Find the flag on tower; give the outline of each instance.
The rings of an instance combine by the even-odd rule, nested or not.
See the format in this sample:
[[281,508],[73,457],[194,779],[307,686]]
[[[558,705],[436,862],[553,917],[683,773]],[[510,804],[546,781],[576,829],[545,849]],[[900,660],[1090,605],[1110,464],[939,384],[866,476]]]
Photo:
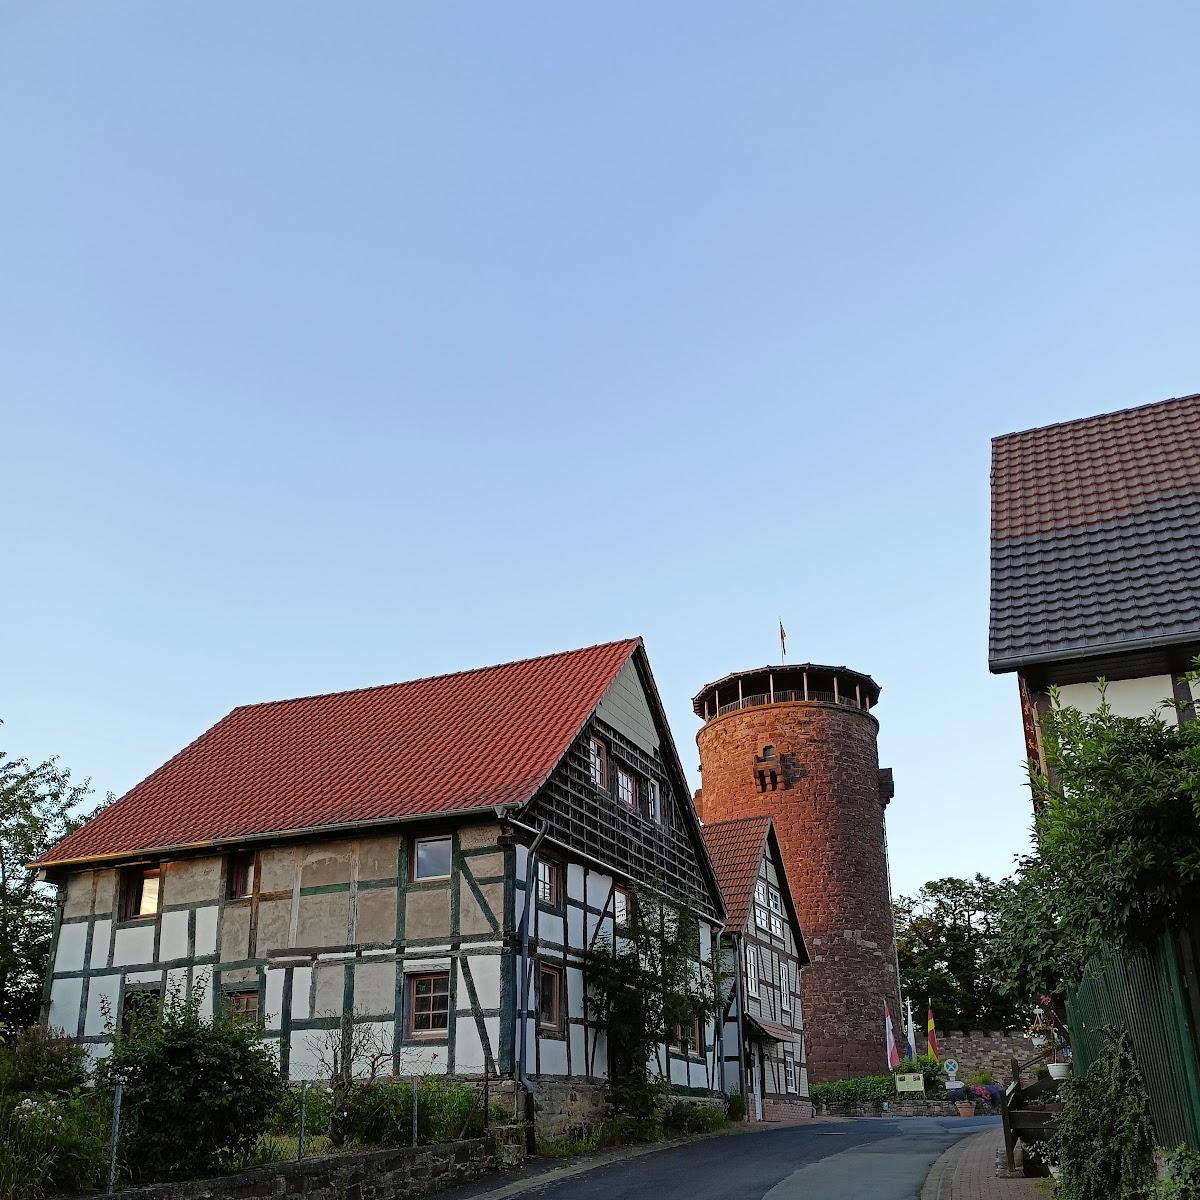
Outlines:
[[939,1052],[935,1028],[934,1017],[931,1005],[928,1010],[927,1032],[928,1052],[934,1060],[940,1062]]
[[779,627],[779,634],[781,646],[781,654],[784,659],[786,658],[786,633],[781,619],[780,618]]
[[885,1028],[887,1059],[889,1070],[898,1067],[900,1059],[894,1035],[892,1019],[887,1001],[885,999]]

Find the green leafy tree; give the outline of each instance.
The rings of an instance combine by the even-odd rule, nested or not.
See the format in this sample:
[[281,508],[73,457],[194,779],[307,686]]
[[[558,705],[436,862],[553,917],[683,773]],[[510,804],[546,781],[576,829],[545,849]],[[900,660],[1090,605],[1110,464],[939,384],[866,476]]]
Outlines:
[[25,865],[83,822],[80,814],[93,792],[89,780],[73,784],[70,771],[60,766],[54,757],[36,764],[23,757],[14,757],[0,748],[0,1024],[9,1029],[20,1029],[38,1019],[41,993],[53,931],[55,899],[52,889],[40,883]]
[[1034,851],[1022,859],[1012,885],[1002,899],[1000,949],[1009,966],[1006,983],[1011,993],[1061,995],[1067,986],[1081,978],[1090,960],[1106,945],[1135,953],[1148,947],[1166,929],[1188,923],[1200,909],[1200,723],[1169,724],[1159,716],[1127,717],[1115,715],[1104,701],[1092,714],[1055,704],[1041,720],[1049,772],[1031,776],[1037,802]]
[[893,905],[900,975],[907,992],[918,1002],[930,1001],[941,1029],[1001,1029],[1024,1023],[1029,1011],[1028,997],[1018,997],[1002,990],[1003,962],[999,955],[998,934],[1004,885],[978,874],[972,879],[947,877],[927,882],[915,896],[900,896]]
[[95,1075],[101,1091],[123,1085],[121,1120],[123,1162],[135,1182],[205,1177],[243,1162],[272,1121],[280,1106],[283,1082],[271,1049],[261,1040],[257,1026],[220,1011],[210,1019],[200,1012],[201,989],[196,988],[187,1000],[170,994],[157,1014],[149,1013],[134,1022],[129,1033],[116,1036],[109,1056],[99,1061]]
[[658,1058],[662,1044],[673,1041],[677,1026],[688,1036],[694,1020],[699,1019],[702,1029],[708,1017],[724,1009],[726,987],[719,968],[719,950],[701,962],[697,920],[678,905],[648,892],[640,891],[633,897],[627,928],[620,929],[614,942],[600,941],[586,956],[587,993],[585,999],[589,1020],[607,1033],[615,1108],[638,1123],[631,1134],[649,1140],[656,1136],[669,1083]]

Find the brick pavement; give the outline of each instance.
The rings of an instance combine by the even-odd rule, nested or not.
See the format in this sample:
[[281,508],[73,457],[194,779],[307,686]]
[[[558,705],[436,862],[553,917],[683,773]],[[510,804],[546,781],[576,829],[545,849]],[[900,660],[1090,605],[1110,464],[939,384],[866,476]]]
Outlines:
[[965,1137],[952,1147],[934,1164],[921,1191],[921,1200],[1051,1200],[1053,1193],[1050,1180],[998,1178],[995,1173],[996,1153],[1003,1150],[1003,1134],[998,1127]]

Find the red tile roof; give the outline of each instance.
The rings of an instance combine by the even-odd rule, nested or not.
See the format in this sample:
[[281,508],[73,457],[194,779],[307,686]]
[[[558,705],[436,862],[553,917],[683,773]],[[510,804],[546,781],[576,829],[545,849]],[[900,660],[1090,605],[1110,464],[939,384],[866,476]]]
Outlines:
[[34,866],[130,855],[238,839],[487,808],[529,800],[565,753],[623,664],[641,643],[631,639],[528,660],[391,685],[238,707],[91,821],[47,851]]
[[1026,663],[1184,643],[1200,637],[1200,618],[1195,601],[1195,581],[1200,572],[1200,395],[1193,395],[999,437],[993,440],[990,663],[992,671],[1009,670]]
[[726,929],[740,931],[746,924],[755,882],[763,856],[767,833],[771,823],[770,816],[751,816],[743,818],[703,825],[702,834],[720,887],[726,910]]

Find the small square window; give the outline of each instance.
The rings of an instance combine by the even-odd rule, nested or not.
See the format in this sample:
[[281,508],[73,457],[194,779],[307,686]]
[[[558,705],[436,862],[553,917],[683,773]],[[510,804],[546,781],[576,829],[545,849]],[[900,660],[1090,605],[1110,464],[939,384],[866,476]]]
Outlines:
[[451,836],[416,839],[414,844],[413,879],[416,881],[448,878],[451,872],[452,846]]
[[698,1057],[704,1055],[703,1036],[702,1027],[699,1018],[695,1017],[688,1025],[675,1025],[672,1048],[682,1054]]
[[771,910],[776,913],[782,913],[783,909],[781,895],[775,888],[769,888],[769,906]]
[[551,907],[558,908],[561,903],[561,877],[562,869],[560,864],[551,860],[539,857],[537,861],[537,880],[536,884],[538,902]]
[[257,1024],[259,1011],[259,993],[257,989],[232,992],[227,994],[227,1001],[228,1013],[232,1019],[249,1024]]
[[763,905],[767,905],[767,887],[764,881],[760,880],[756,883],[754,894],[756,902]]
[[230,856],[228,867],[228,883],[227,898],[232,899],[242,899],[252,895],[254,884],[254,852],[247,851],[234,854]]
[[415,1037],[441,1037],[446,1035],[448,1028],[449,1002],[449,976],[448,971],[408,976],[409,1008],[409,1033]]
[[160,872],[158,867],[132,867],[123,871],[121,877],[120,920],[131,920],[146,916],[152,916],[158,912],[160,896]]
[[560,1033],[562,1029],[562,992],[563,972],[561,967],[540,962],[538,978],[538,1026],[543,1031]]
[[638,790],[636,777],[631,773],[619,768],[617,775],[617,797],[620,803],[632,810],[636,811],[638,803]]
[[770,918],[770,927],[772,935],[776,938],[783,939],[783,925],[781,917],[771,913]]
[[590,740],[589,753],[590,772],[592,781],[597,788],[607,789],[607,750],[604,742],[598,738],[594,737]]
[[615,885],[613,896],[614,920],[616,928],[620,929],[628,927],[632,911],[632,895],[629,889],[621,885]]
[[766,909],[756,905],[755,908],[755,922],[758,927],[765,929],[770,928],[770,917]]

